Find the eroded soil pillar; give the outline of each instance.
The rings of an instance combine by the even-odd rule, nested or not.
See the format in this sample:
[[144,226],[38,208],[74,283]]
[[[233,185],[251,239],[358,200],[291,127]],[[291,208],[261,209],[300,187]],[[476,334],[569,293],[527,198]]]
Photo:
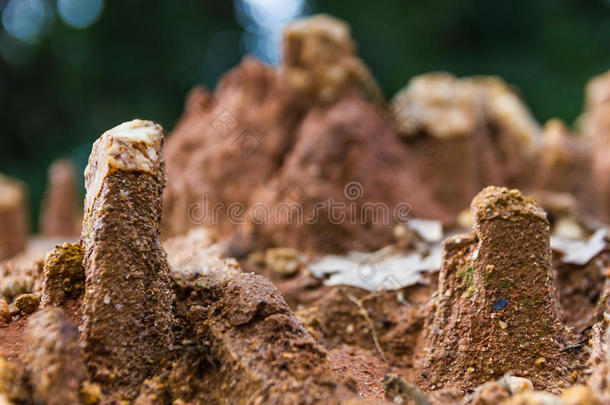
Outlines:
[[86,190],[85,209],[81,239],[84,250],[85,285],[83,334],[86,361],[93,378],[101,383],[106,390],[117,391],[126,398],[133,396],[140,383],[160,366],[173,340],[171,327],[173,295],[169,288],[169,269],[165,253],[159,240],[162,205],[161,194],[165,184],[165,164],[161,153],[163,137],[162,127],[152,122],[135,120],[120,125],[104,133],[94,144],[85,173]]
[[82,264],[83,258],[83,247],[78,243],[65,243],[61,245],[56,245],[54,249],[50,251],[45,260],[43,268],[43,281],[41,302],[43,307],[50,306],[62,306],[67,304],[71,300],[76,301],[84,292],[84,288],[85,276]]
[[27,206],[24,186],[18,181],[4,175],[0,174],[0,261],[11,257],[22,251],[26,248],[28,231],[27,210]]
[[79,209],[77,204],[79,199],[76,185],[76,178],[74,165],[70,161],[61,159],[54,162],[48,169],[48,181],[42,205],[40,217],[40,226],[42,234],[49,237],[70,237],[77,236],[80,231],[80,224],[82,221],[82,214]]
[[547,387],[554,385],[548,379],[557,373],[562,327],[559,321],[558,306],[550,263],[549,224],[545,213],[534,201],[521,195],[520,191],[488,186],[474,198],[471,206],[475,220],[473,234],[459,235],[444,241],[444,258],[439,281],[439,289],[431,318],[426,325],[425,336],[427,344],[421,359],[421,385],[431,390],[450,385],[465,389],[475,387],[487,381],[496,379],[508,372],[531,379],[535,385]]
[[588,83],[586,91],[586,110],[583,116],[582,130],[584,139],[591,143],[591,162],[592,170],[591,174],[592,186],[591,198],[584,202],[594,211],[594,213],[606,222],[610,222],[610,71],[594,78]]

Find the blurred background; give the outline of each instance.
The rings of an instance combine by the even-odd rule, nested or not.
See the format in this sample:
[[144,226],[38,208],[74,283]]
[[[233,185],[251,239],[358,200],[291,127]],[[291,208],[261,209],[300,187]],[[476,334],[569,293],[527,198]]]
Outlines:
[[84,169],[92,143],[102,132],[124,121],[138,117],[160,122],[169,133],[180,116],[187,91],[199,82],[212,89],[221,75],[239,62],[244,54],[252,54],[270,64],[276,64],[281,57],[279,44],[283,25],[290,20],[314,13],[325,12],[345,20],[351,25],[361,56],[369,66],[389,98],[414,75],[435,70],[449,71],[457,75],[494,74],[517,86],[536,118],[542,123],[552,117],[559,117],[572,124],[582,110],[584,87],[588,78],[610,69],[610,0],[555,0],[499,2],[438,0],[418,3],[401,0],[374,2],[359,0],[332,1],[294,0],[175,1],[133,0],[126,1],[90,0],[0,0],[1,21],[0,40],[0,172],[14,176],[28,184],[33,229],[45,186],[47,166],[55,159],[65,157],[73,159],[80,173]]

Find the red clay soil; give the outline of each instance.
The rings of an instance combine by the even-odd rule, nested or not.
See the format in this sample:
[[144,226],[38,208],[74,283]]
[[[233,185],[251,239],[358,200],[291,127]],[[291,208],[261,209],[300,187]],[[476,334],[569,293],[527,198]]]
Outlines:
[[181,234],[191,227],[216,221],[212,216],[212,206],[222,202],[222,210],[217,218],[220,231],[234,230],[235,226],[227,218],[228,205],[232,203],[248,205],[254,189],[264,184],[277,170],[291,146],[294,130],[302,114],[301,109],[295,106],[275,70],[252,58],[245,58],[240,65],[229,72],[220,80],[214,96],[201,88],[194,89],[188,97],[183,116],[168,140],[165,150],[169,182],[165,193],[163,221],[166,235],[171,236]]
[[27,324],[27,319],[21,317],[21,319],[13,321],[8,325],[4,325],[0,324],[0,352],[9,361],[17,363],[23,363],[22,355],[24,351],[25,345],[24,331]]

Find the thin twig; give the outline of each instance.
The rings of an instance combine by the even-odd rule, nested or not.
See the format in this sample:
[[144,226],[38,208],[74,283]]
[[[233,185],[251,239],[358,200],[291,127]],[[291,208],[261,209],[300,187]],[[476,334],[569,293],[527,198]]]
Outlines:
[[357,305],[361,314],[365,319],[368,324],[369,328],[371,332],[374,343],[380,355],[386,364],[388,360],[380,345],[377,334],[375,330],[374,325],[370,317],[361,300],[358,299],[351,294],[347,292],[347,297],[356,305]]

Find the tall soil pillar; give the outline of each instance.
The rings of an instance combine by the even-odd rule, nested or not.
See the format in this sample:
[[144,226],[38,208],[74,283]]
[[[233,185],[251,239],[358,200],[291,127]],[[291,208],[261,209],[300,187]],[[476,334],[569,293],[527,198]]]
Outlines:
[[78,235],[80,231],[80,224],[82,221],[82,214],[77,206],[80,205],[76,183],[76,178],[74,165],[70,161],[61,159],[52,163],[48,170],[48,182],[43,201],[40,216],[40,224],[41,232],[44,236],[51,237],[73,237]]
[[584,203],[598,216],[606,222],[610,222],[610,71],[594,78],[588,83],[586,91],[586,110],[582,120],[582,130],[584,139],[591,143],[591,162],[592,170],[591,175],[592,185],[591,195]]
[[428,389],[442,388],[446,385],[455,385],[461,388],[473,388],[487,381],[496,379],[508,372],[531,379],[535,385],[549,387],[549,377],[557,374],[562,327],[559,321],[558,306],[550,263],[549,224],[545,213],[534,201],[523,196],[519,191],[496,187],[487,187],[475,197],[471,206],[475,220],[474,235],[458,235],[444,242],[445,254],[440,276],[439,289],[432,314],[425,331],[427,345],[420,360],[422,386]]
[[22,183],[10,177],[0,174],[0,260],[7,259],[25,250],[27,243],[28,232],[27,209],[27,205],[25,193],[25,188]]
[[106,132],[94,143],[85,174],[86,190],[85,209],[81,239],[84,248],[85,288],[83,334],[86,361],[93,378],[101,383],[105,389],[117,390],[126,398],[132,397],[140,383],[160,365],[173,340],[171,315],[173,296],[169,288],[169,268],[164,251],[159,240],[162,205],[161,194],[165,185],[165,164],[161,153],[163,137],[162,128],[150,121],[133,120],[120,125]]

